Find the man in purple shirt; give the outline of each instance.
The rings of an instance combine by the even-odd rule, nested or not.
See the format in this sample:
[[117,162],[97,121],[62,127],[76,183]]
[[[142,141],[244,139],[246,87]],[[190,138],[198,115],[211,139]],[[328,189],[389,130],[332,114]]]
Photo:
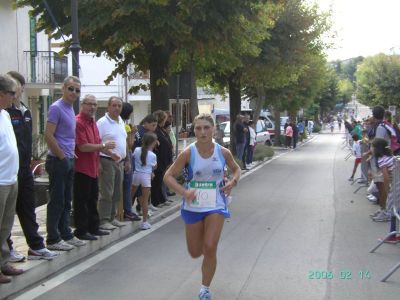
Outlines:
[[79,78],[73,76],[69,76],[64,80],[63,89],[63,97],[55,102],[49,107],[47,124],[45,132],[45,137],[49,150],[46,162],[46,170],[49,175],[49,184],[50,200],[47,206],[47,248],[51,250],[67,251],[77,247],[85,245],[85,243],[73,236],[69,223],[71,208],[73,179],[74,171],[75,145],[75,136],[76,122],[73,104],[79,96],[81,84]]

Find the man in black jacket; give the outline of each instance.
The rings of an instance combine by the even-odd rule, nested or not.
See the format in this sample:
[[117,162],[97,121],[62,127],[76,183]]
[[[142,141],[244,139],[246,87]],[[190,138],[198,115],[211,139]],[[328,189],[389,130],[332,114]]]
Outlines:
[[[25,84],[25,80],[22,75],[15,71],[10,71],[8,75],[14,78],[19,85],[12,106],[7,109],[10,116],[16,138],[19,155],[18,190],[16,206],[16,211],[29,248],[28,253],[28,259],[36,260],[41,259],[50,260],[58,255],[54,252],[50,251],[44,246],[43,238],[38,233],[39,226],[36,221],[35,207],[34,186],[33,176],[30,167],[32,152],[32,120],[31,113],[27,107],[20,100]],[[10,249],[12,262],[22,261],[26,258],[13,250],[11,236],[7,241]]]

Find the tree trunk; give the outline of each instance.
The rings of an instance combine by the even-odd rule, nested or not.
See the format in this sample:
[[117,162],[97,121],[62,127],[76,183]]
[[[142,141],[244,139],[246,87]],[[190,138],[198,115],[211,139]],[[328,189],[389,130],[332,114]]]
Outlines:
[[153,46],[149,48],[151,53],[149,62],[150,68],[150,79],[151,101],[151,111],[153,112],[160,109],[165,111],[170,110],[169,106],[168,85],[168,72],[170,56],[171,55],[170,50],[164,47],[158,46]]
[[235,129],[235,125],[236,117],[241,111],[241,91],[240,76],[237,71],[231,75],[228,80],[229,95],[230,119],[230,146],[232,153],[236,154],[235,143],[236,145]]
[[195,116],[197,116],[199,113],[198,102],[197,94],[196,75],[195,65],[192,61],[191,68],[191,90],[190,109],[190,122],[192,123],[193,120]]
[[273,110],[275,121],[275,129],[274,142],[274,146],[281,146],[281,131],[280,129],[281,125],[280,114],[280,110],[276,105],[275,107],[274,105]]
[[263,87],[262,86],[258,86],[257,89],[257,97],[255,100],[254,110],[253,115],[253,120],[256,124],[260,115],[261,110],[265,102],[265,91]]

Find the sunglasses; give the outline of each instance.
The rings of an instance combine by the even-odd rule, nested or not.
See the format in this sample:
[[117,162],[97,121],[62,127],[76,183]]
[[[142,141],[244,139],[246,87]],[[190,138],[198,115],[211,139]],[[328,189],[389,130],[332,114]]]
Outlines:
[[80,94],[81,90],[79,88],[75,88],[71,86],[66,88],[69,90],[67,91],[78,93],[76,94]]

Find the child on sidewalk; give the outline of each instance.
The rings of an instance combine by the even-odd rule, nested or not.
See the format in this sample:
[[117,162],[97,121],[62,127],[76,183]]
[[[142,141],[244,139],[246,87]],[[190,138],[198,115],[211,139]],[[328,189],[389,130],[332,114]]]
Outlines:
[[351,177],[350,176],[349,181],[353,181],[356,172],[359,164],[360,164],[362,160],[362,156],[360,143],[358,134],[354,133],[352,136],[353,142],[352,151],[355,158],[353,170]]
[[151,183],[152,177],[154,177],[153,171],[157,165],[157,158],[153,151],[153,150],[157,144],[157,137],[153,132],[148,132],[143,135],[142,142],[142,147],[137,147],[133,153],[135,164],[135,170],[133,175],[132,186],[132,194],[135,194],[140,185],[142,189],[142,193],[139,197],[139,202],[142,208],[143,212],[143,220],[140,226],[140,229],[145,230],[150,229],[151,227],[147,220],[148,218],[148,200],[150,195]]

